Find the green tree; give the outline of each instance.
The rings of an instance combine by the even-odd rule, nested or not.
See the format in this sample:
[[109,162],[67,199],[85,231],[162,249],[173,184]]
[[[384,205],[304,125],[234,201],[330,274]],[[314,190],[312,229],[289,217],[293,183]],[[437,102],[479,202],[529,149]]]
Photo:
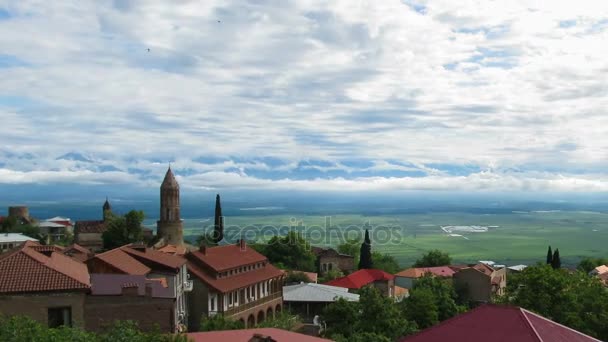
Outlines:
[[144,219],[144,215],[143,211],[132,210],[123,216],[110,216],[107,223],[108,226],[106,230],[102,235],[103,243],[106,250],[111,249],[135,242],[142,241],[143,239],[143,231],[141,225]]
[[598,278],[589,276],[582,272],[572,272],[562,269],[553,269],[551,265],[544,265],[529,266],[517,276],[509,279],[506,296],[503,298],[503,302],[519,306],[532,311],[564,325],[603,340],[608,340],[608,327],[605,323],[608,318],[608,293]]
[[373,268],[373,262],[371,250],[371,241],[369,237],[369,232],[366,228],[364,241],[361,245],[360,250],[360,258],[358,268],[361,269],[369,269]]
[[358,263],[359,257],[359,252],[361,241],[357,239],[347,239],[345,242],[337,246],[337,249],[339,253],[353,256],[355,264],[356,263]]
[[336,269],[333,269],[326,272],[325,275],[318,279],[318,282],[322,284],[328,282],[337,278],[343,277],[344,275],[342,272]]
[[409,297],[402,302],[405,307],[405,314],[408,320],[416,322],[418,328],[424,329],[433,326],[439,322],[439,309],[437,305],[432,291],[427,288],[420,288],[416,289],[412,289]]
[[411,334],[415,331],[415,325],[406,319],[393,299],[382,295],[378,289],[371,287],[365,287],[360,290],[360,298],[359,302],[350,302],[341,298],[326,307],[321,316],[321,320],[326,323],[327,329],[323,335],[350,340],[354,340],[359,336],[366,334],[376,335],[393,340],[399,337]]
[[203,317],[201,320],[201,324],[200,331],[208,331],[227,330],[231,330],[244,329],[244,323],[240,321],[233,320],[225,317],[219,314],[214,316],[208,317]]
[[213,237],[214,241],[216,244],[220,242],[223,239],[224,235],[224,218],[222,214],[222,212],[220,200],[220,196],[218,193],[216,196],[215,212],[214,219],[214,230]]
[[218,245],[215,241],[213,234],[206,234],[204,233],[196,238],[196,244],[199,246],[213,247]]
[[418,259],[412,267],[433,267],[449,265],[451,264],[451,258],[448,254],[443,252],[439,250],[431,250],[422,256],[422,258]]
[[561,262],[560,258],[559,249],[556,249],[553,255],[551,265],[554,269],[558,269],[561,268]]
[[316,257],[312,251],[310,244],[299,234],[295,231],[291,231],[284,237],[275,236],[265,245],[262,246],[259,244],[251,246],[268,258],[271,263],[278,267],[277,264],[281,264],[287,269],[304,271],[309,272],[315,272]]
[[606,258],[595,258],[587,257],[582,259],[579,263],[577,267],[577,269],[583,272],[588,273],[592,271],[594,269],[599,266],[608,264],[608,259]]
[[551,246],[548,246],[548,249],[546,259],[546,263],[548,264],[552,264],[553,256],[552,250]]
[[392,342],[393,340],[383,335],[375,333],[371,333],[363,332],[364,333],[359,333],[348,338],[345,337],[339,334],[331,336],[331,339],[337,342]]
[[387,254],[383,254],[378,252],[372,252],[373,265],[375,269],[379,269],[391,274],[395,274],[395,273],[399,272],[400,268],[399,264],[393,256]]
[[430,291],[435,302],[438,312],[438,318],[440,322],[456,315],[461,312],[465,311],[465,307],[458,306],[456,303],[457,294],[451,282],[440,278],[426,275],[417,280],[414,286],[413,290],[425,289]]
[[290,331],[301,325],[302,321],[298,315],[294,315],[287,311],[282,311],[278,313],[275,313],[274,317],[268,318],[261,323],[255,326],[258,328],[276,328]]
[[16,217],[12,216],[7,216],[3,221],[1,227],[1,232],[5,233],[14,231],[12,230],[18,226],[18,222]]
[[298,284],[302,282],[306,283],[310,283],[312,282],[308,275],[302,272],[292,271],[291,271],[287,273],[287,275],[284,281],[286,285],[293,284]]

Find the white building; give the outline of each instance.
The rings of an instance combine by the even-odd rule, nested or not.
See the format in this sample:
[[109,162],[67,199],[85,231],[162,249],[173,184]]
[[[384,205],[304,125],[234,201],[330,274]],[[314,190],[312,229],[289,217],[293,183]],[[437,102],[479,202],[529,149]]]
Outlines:
[[0,253],[18,246],[27,241],[37,241],[39,240],[24,235],[19,233],[0,233]]

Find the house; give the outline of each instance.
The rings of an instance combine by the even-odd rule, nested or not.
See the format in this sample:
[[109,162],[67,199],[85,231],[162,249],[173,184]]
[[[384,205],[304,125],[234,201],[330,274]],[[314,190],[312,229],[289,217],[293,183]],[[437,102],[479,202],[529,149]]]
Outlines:
[[486,304],[447,320],[413,335],[402,338],[399,342],[443,342],[447,340],[456,342],[516,341],[521,342],[598,342],[598,340],[519,307],[502,306]]
[[441,266],[437,267],[415,268],[406,269],[396,274],[395,275],[395,284],[398,286],[409,289],[413,288],[415,284],[416,280],[428,274],[435,277],[446,278],[451,278],[455,272],[454,270],[447,266]]
[[63,254],[83,263],[94,256],[94,253],[88,249],[81,246],[77,244],[73,244],[63,249],[62,254]]
[[188,339],[194,342],[206,342],[210,341],[217,342],[328,342],[331,340],[306,335],[275,328],[260,328],[256,329],[250,329],[232,330],[189,333],[187,333]]
[[598,275],[598,276],[608,272],[608,266],[606,265],[601,265],[596,267],[588,273],[590,274],[588,275]]
[[221,314],[229,318],[242,321],[248,327],[252,327],[261,322],[267,317],[271,317],[283,307],[282,293],[283,279],[284,275],[282,271],[270,264],[267,258],[253,249],[248,247],[245,241],[241,239],[237,244],[212,247],[201,246],[199,250],[187,253],[188,270],[192,275],[194,282],[194,289],[190,294],[189,300],[190,318],[190,327],[196,331],[199,327],[200,318]]
[[359,294],[349,293],[347,288],[311,283],[299,283],[301,284],[286,286],[283,287],[283,300],[285,307],[292,312],[297,313],[303,318],[310,321],[316,315],[320,315],[323,309],[329,304],[333,303],[339,298],[343,298],[348,301],[359,301]]
[[177,330],[174,319],[175,297],[166,282],[150,279],[143,275],[107,274],[91,274],[91,290],[85,301],[84,313],[85,321],[85,329],[88,331],[101,332],[115,320],[129,320],[137,322],[140,329],[147,331],[158,330],[169,333]]
[[346,274],[353,272],[355,270],[354,261],[354,257],[350,255],[342,254],[331,248],[312,247],[312,252],[316,255],[317,259],[318,269],[320,275],[325,275],[329,271],[336,270],[342,272]]
[[98,252],[103,250],[103,241],[102,236],[107,228],[107,223],[112,216],[112,211],[111,206],[107,198],[102,207],[102,220],[76,221],[74,228],[74,242],[94,252]]
[[26,315],[37,321],[50,327],[57,327],[63,325],[84,328],[84,305],[86,294],[91,287],[86,265],[62,254],[62,249],[55,246],[45,246],[33,241],[27,241],[19,247],[0,256],[0,314],[11,315]]
[[174,314],[172,325],[178,331],[184,331],[188,321],[187,292],[192,291],[192,284],[187,271],[186,260],[180,257],[167,254],[154,250],[143,245],[135,244],[130,244],[97,255],[86,261],[91,274],[120,274],[144,276],[148,279],[155,279],[166,282],[172,294],[174,301],[174,306],[173,310]]
[[42,235],[46,236],[47,240],[47,244],[50,244],[66,238],[73,234],[73,225],[70,219],[62,217],[57,216],[49,219],[38,222],[37,224],[39,228]]
[[0,233],[0,253],[14,248],[27,241],[37,241],[39,240],[24,235],[20,233]]
[[327,282],[324,285],[336,286],[346,288],[353,292],[365,286],[372,286],[380,290],[380,292],[389,297],[394,297],[395,293],[395,287],[394,280],[395,276],[378,269],[362,269],[343,277],[334,279],[334,280]]
[[506,268],[496,269],[484,263],[479,263],[472,266],[459,269],[453,276],[453,283],[456,290],[465,293],[468,299],[474,302],[485,303],[491,302],[493,296],[498,295],[503,295],[506,289],[507,275]]

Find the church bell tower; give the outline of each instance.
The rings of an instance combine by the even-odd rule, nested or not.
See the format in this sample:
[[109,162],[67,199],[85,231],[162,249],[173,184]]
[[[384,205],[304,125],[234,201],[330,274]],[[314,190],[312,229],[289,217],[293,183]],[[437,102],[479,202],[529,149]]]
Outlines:
[[180,191],[179,186],[170,167],[169,167],[160,188],[160,218],[157,222],[157,235],[161,238],[163,238],[166,243],[174,245],[183,245],[183,225],[180,216]]

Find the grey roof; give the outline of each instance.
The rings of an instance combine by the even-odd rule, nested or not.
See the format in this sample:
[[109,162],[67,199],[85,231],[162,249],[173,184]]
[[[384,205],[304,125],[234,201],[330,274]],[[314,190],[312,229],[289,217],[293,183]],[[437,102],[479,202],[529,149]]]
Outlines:
[[18,242],[33,241],[37,241],[39,240],[24,235],[20,233],[0,233],[0,243],[7,243],[7,242],[11,243]]
[[334,302],[337,298],[341,297],[349,301],[359,301],[359,295],[357,294],[349,293],[347,288],[311,283],[300,283],[300,284],[283,287],[283,301],[300,302]]
[[507,268],[515,271],[522,271],[528,266],[524,265],[514,265],[516,266],[511,266]]

